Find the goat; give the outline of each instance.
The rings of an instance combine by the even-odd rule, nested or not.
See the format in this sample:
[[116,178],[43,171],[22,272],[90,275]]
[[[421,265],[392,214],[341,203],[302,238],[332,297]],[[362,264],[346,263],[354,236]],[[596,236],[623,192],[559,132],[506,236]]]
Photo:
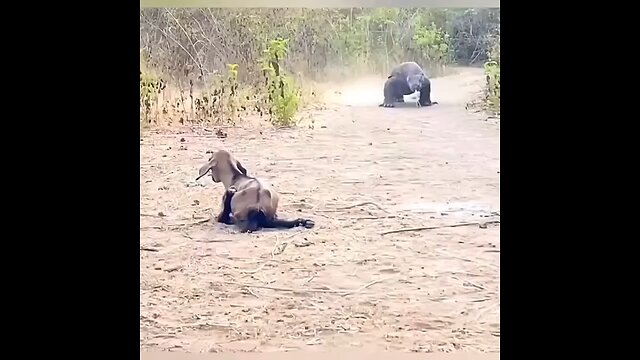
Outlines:
[[218,150],[210,157],[207,163],[200,168],[197,180],[201,178],[210,172],[214,182],[224,184],[225,190],[222,200],[223,208],[217,216],[217,221],[229,225],[235,224],[242,232],[253,232],[263,228],[291,228],[302,225],[306,228],[311,228],[315,226],[314,220],[299,218],[292,220],[279,219],[276,214],[279,200],[279,194],[257,178],[247,175],[247,170],[228,152],[224,150]]

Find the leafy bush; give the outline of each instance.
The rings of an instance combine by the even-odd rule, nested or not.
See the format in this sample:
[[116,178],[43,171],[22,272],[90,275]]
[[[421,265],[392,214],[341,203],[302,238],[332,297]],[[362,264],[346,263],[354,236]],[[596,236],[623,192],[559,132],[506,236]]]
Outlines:
[[227,69],[226,76],[217,76],[215,81],[199,96],[194,96],[194,113],[198,122],[209,122],[218,123],[225,122],[235,124],[238,117],[238,109],[243,106],[240,101],[239,96],[238,72],[239,64],[227,64]]
[[144,72],[141,67],[140,74],[140,104],[142,120],[147,124],[152,122],[151,116],[152,109],[158,106],[159,96],[166,87],[165,82],[153,73],[146,70]]
[[276,127],[289,127],[294,126],[297,122],[296,115],[299,109],[301,93],[299,88],[296,85],[294,79],[286,74],[281,64],[288,52],[288,45],[289,39],[278,39],[270,41],[264,51],[264,55],[260,62],[267,89],[264,97],[270,120]]
[[415,31],[413,38],[417,47],[421,51],[422,55],[427,61],[426,65],[433,74],[432,76],[444,73],[445,67],[449,62],[449,35],[440,28],[435,25],[435,22],[428,26],[419,26]]
[[[248,109],[268,112],[272,122],[278,126],[292,126],[297,113],[309,103],[304,102],[309,84],[315,81],[343,80],[347,76],[384,74],[401,61],[417,61],[433,76],[439,76],[449,64],[480,64],[490,60],[487,53],[499,31],[500,9],[351,8],[342,9],[256,8],[146,8],[140,10],[140,48],[145,67],[141,66],[141,121],[148,124],[151,118],[166,122],[234,122]],[[155,81],[154,72],[165,78],[167,90],[160,90]],[[266,57],[273,59],[276,51],[285,51],[277,59],[277,68]],[[268,39],[279,39],[267,45],[267,54],[261,50]]]
[[485,101],[489,109],[498,114],[500,113],[500,50],[499,37],[488,57],[492,59],[484,64],[484,68],[486,79]]

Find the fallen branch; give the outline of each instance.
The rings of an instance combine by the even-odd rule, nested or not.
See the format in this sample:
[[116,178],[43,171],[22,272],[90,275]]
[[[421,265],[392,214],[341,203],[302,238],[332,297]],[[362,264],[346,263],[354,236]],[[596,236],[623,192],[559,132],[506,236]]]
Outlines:
[[225,281],[221,284],[234,285],[249,288],[258,288],[267,289],[275,291],[279,291],[299,293],[325,293],[340,294],[341,296],[345,296],[357,293],[375,284],[388,280],[388,278],[386,279],[374,280],[357,289],[351,290],[318,289],[297,289],[280,287],[266,286],[268,285],[251,284],[232,282]]
[[381,216],[375,217],[373,216],[369,217],[365,217],[351,218],[358,221],[363,220],[370,220],[387,219],[391,219],[396,218],[398,217],[394,215],[391,215],[387,216]]
[[320,212],[334,212],[342,210],[346,210],[361,206],[368,205],[372,205],[376,207],[378,209],[388,214],[389,212],[374,202],[366,201],[367,202],[363,202],[343,207],[333,208],[335,209],[319,210],[316,211]]
[[241,272],[245,274],[254,274],[260,271],[264,268],[266,264],[263,264],[258,267],[258,268],[254,270],[242,271]]
[[465,280],[463,283],[463,285],[468,284],[478,289],[482,290],[486,290],[486,288],[478,284],[476,284],[468,280]]
[[141,213],[140,216],[143,217],[153,217],[162,218],[167,216],[161,213],[157,214],[149,214]]
[[423,227],[406,228],[387,231],[380,233],[382,236],[390,234],[397,233],[415,231],[431,230],[436,229],[453,227],[457,227],[477,225],[481,228],[486,228],[486,224],[500,223],[499,219],[494,221],[490,221],[479,223],[480,222],[463,223],[439,226]]
[[345,296],[353,294],[358,293],[373,285],[381,282],[386,280],[388,279],[383,279],[381,280],[375,280],[370,282],[359,288],[355,290],[350,291],[341,295],[341,296]]
[[213,239],[209,240],[194,240],[195,242],[208,243],[225,242],[233,242],[233,240],[229,239]]
[[165,269],[164,271],[168,272],[172,272],[182,269],[182,266],[180,265],[176,266],[175,266],[171,268]]
[[361,206],[368,205],[372,205],[379,209],[380,210],[386,213],[388,213],[388,211],[387,211],[377,204],[373,202],[369,201],[365,201],[367,202],[363,202],[351,205],[344,207],[337,208],[337,210],[345,210]]
[[185,227],[202,224],[207,223],[211,220],[209,219],[202,219],[204,220],[199,220],[194,222],[188,223],[184,223],[170,224],[162,226],[141,226],[139,230],[156,229],[165,230],[163,229],[171,230],[183,227]]
[[207,223],[211,220],[209,219],[202,219],[204,220],[199,220],[191,223],[179,224],[174,225],[176,226],[189,226],[202,224]]
[[499,302],[489,306],[482,310],[478,312],[477,316],[475,317],[474,322],[478,322],[482,316],[488,312],[493,310],[495,308],[500,306],[500,304]]
[[283,253],[288,245],[288,242],[285,242],[281,244],[279,243],[279,239],[277,235],[276,236],[276,240],[273,248],[271,252],[272,258]]
[[158,252],[159,250],[159,249],[144,247],[141,246],[140,248],[140,252],[141,251]]
[[142,226],[141,225],[140,230],[147,230],[154,229],[161,230],[164,228],[161,226]]

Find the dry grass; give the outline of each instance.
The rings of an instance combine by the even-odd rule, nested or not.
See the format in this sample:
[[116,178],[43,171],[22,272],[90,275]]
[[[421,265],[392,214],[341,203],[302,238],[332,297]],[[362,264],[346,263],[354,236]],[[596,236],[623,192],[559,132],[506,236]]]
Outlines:
[[[309,115],[315,122],[315,129],[303,128],[275,132],[264,121],[245,121],[243,127],[223,129],[229,136],[221,140],[213,129],[195,128],[167,129],[144,133],[141,140],[141,293],[141,349],[177,349],[189,351],[281,351],[289,349],[355,348],[412,351],[498,351],[500,334],[499,307],[499,227],[490,221],[499,221],[499,132],[494,124],[476,120],[463,107],[480,88],[484,77],[479,70],[465,70],[456,75],[435,79],[433,99],[441,104],[430,108],[380,109],[380,79],[362,81],[332,92],[334,105]],[[195,182],[198,168],[207,157],[206,151],[225,147],[243,162],[250,174],[264,178],[282,192],[281,217],[308,216],[316,221],[316,228],[239,234],[231,227],[206,221],[219,210],[222,186],[205,179]],[[486,229],[475,226],[446,227],[380,235],[387,230],[415,227],[432,227],[462,223],[487,223]],[[472,204],[487,206],[483,209],[464,209]]]

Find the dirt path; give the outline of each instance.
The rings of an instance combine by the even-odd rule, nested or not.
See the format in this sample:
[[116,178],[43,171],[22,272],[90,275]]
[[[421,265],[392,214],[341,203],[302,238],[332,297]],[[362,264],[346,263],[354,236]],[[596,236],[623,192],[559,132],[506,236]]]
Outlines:
[[[455,75],[433,80],[433,99],[441,104],[428,108],[379,109],[381,79],[357,82],[333,95],[338,105],[314,114],[315,129],[303,128],[287,131],[229,129],[227,140],[203,131],[148,133],[141,142],[141,246],[155,251],[141,250],[140,348],[173,349],[184,351],[280,351],[291,349],[361,348],[371,350],[432,351],[499,351],[500,330],[499,311],[499,226],[489,224],[486,229],[470,226],[380,235],[383,231],[408,227],[429,226],[499,219],[499,126],[479,119],[465,110],[465,103],[479,91],[484,76],[476,69],[466,69]],[[207,178],[194,183],[198,168],[209,155],[204,152],[223,147],[233,152],[252,175],[264,178],[282,192],[281,216],[311,216],[317,224],[313,230],[270,231],[254,234],[239,234],[223,225],[200,222],[219,210],[222,187]]]

